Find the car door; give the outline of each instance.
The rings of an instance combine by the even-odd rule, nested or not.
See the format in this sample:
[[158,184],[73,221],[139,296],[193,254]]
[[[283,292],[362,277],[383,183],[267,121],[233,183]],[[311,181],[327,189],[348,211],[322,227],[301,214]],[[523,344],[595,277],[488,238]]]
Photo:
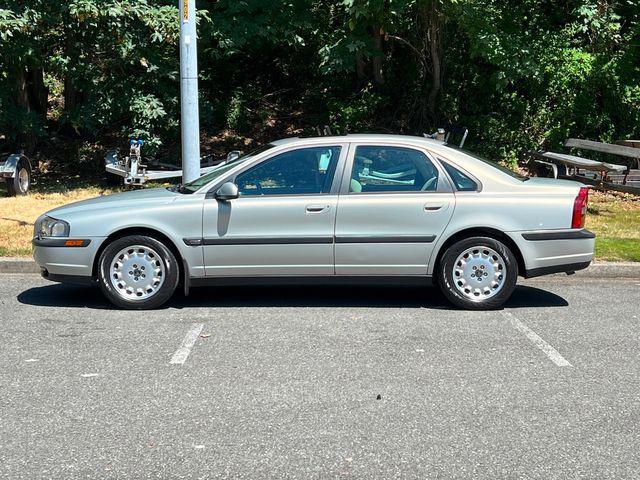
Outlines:
[[333,239],[339,182],[334,179],[340,178],[347,151],[346,145],[332,144],[295,147],[278,153],[242,171],[230,179],[238,185],[240,197],[229,201],[207,199],[203,213],[203,248],[206,276],[334,275]]
[[455,196],[445,175],[427,153],[418,147],[379,144],[357,144],[351,146],[343,181],[336,219],[335,241],[336,275],[426,275],[429,261],[436,239],[441,235],[451,218],[455,207]]

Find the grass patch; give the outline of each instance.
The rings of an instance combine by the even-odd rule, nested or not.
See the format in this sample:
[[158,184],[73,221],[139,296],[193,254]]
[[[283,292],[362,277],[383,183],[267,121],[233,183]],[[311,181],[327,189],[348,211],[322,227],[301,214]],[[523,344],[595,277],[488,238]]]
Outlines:
[[640,262],[640,240],[638,239],[598,237],[596,244],[596,257],[598,260],[619,261],[631,261]]
[[30,256],[32,252],[31,247],[27,248],[7,248],[0,246],[0,257],[25,257]]
[[635,261],[640,262],[640,198],[629,195],[607,194],[591,192],[586,227],[596,233],[596,256],[597,260],[620,261]]
[[7,197],[4,188],[0,188],[0,256],[30,256],[32,252],[31,242],[33,235],[35,221],[40,215],[49,210],[69,203],[110,193],[115,191],[94,186],[78,184],[68,188],[59,184],[55,185],[49,184],[46,190],[37,188],[28,195],[21,197]]

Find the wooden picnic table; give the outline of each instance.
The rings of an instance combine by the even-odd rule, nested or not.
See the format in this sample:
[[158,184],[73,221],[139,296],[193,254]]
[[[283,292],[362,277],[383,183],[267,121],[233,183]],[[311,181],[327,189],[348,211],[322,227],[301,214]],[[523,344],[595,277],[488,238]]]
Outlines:
[[548,159],[556,160],[568,166],[598,172],[613,172],[622,173],[628,170],[626,166],[592,160],[577,156],[552,152],[542,152],[541,156]]
[[[634,176],[636,171],[632,171],[629,166],[593,160],[575,155],[554,152],[538,151],[529,153],[536,163],[545,165],[553,170],[553,174],[556,178],[569,177],[605,189],[624,191],[628,193],[640,194],[640,187],[633,185],[627,185],[627,179],[630,173]],[[620,141],[615,144],[610,144],[588,140],[569,138],[565,143],[565,147],[599,152],[620,157],[631,158],[637,161],[640,169],[640,140],[628,140]],[[580,169],[599,173],[600,178],[590,178],[586,175],[580,173]],[[622,176],[622,184],[614,183],[609,174],[613,174],[614,178]]]

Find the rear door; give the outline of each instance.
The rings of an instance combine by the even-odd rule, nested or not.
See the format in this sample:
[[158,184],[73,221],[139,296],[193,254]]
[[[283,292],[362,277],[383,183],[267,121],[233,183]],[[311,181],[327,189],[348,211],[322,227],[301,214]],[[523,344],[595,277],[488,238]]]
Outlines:
[[443,232],[450,220],[455,207],[455,197],[447,178],[427,152],[416,147],[376,143],[372,144],[356,144],[351,146],[342,184],[336,220],[335,242],[336,275],[426,275],[429,261],[436,240]]

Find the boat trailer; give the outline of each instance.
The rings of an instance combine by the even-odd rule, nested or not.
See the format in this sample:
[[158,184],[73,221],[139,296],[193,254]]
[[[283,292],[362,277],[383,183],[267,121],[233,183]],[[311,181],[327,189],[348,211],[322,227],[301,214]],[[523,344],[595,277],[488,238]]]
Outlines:
[[[129,155],[121,158],[119,150],[109,151],[105,157],[105,169],[112,178],[122,177],[125,185],[134,186],[141,186],[150,181],[161,181],[181,177],[183,172],[179,170],[173,165],[157,162],[153,159],[143,158],[141,151],[145,141],[139,139],[131,139]],[[212,154],[201,158],[201,162],[200,175],[204,175],[226,162],[234,159],[241,155],[241,151],[231,151],[225,159],[214,159]],[[159,168],[160,169],[149,169],[149,164]]]

